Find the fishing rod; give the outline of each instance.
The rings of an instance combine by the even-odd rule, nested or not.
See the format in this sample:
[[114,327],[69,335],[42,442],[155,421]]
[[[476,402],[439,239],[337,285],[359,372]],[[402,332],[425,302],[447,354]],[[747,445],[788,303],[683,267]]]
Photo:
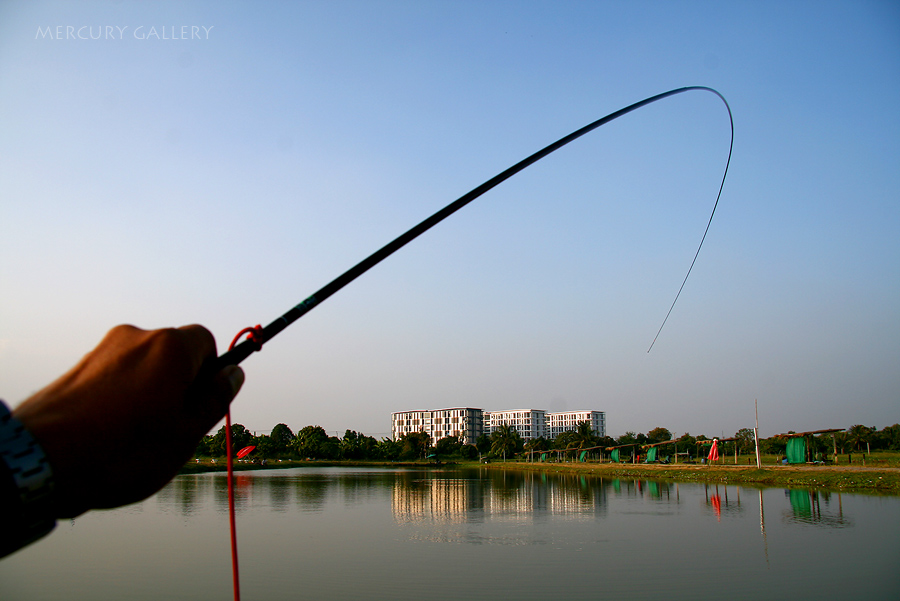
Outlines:
[[[549,145],[519,162],[470,191],[393,240],[360,262],[290,309],[280,317],[263,328],[259,325],[241,330],[235,337],[228,350],[215,360],[215,372],[229,365],[237,365],[288,326],[364,273],[425,232],[499,184],[560,148],[597,128],[639,108],[671,96],[690,91],[705,91],[713,93],[722,100],[728,112],[731,129],[731,139],[727,161],[717,196],[702,238],[686,275],[648,351],[652,348],[675,305],[693,268],[707,234],[721,196],[733,150],[734,128],[731,110],[726,99],[715,89],[703,86],[690,86],[674,89],[642,100],[610,114],[581,128]],[[229,509],[233,584],[235,601],[240,601],[239,571],[236,532],[230,409],[225,418]],[[245,333],[250,335],[242,342],[238,342]]]
[[220,370],[226,366],[238,364],[291,324],[376,265],[413,240],[491,189],[553,152],[597,128],[637,109],[668,97],[691,91],[704,91],[713,93],[724,103],[729,115],[731,130],[731,139],[728,157],[716,200],[702,238],[686,275],[648,352],[656,341],[687,281],[707,234],[721,196],[732,154],[734,137],[734,127],[731,109],[723,95],[713,88],[702,86],[689,86],[671,90],[645,99],[614,112],[583,127],[538,151],[488,180],[405,232],[321,288],[265,327],[247,328],[237,335],[236,340],[249,331],[249,337],[220,356],[216,362],[216,369]]

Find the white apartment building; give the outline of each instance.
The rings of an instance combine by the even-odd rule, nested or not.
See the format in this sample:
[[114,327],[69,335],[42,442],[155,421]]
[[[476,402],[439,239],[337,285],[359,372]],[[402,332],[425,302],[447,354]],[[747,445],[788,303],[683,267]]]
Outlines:
[[484,431],[483,410],[475,408],[458,407],[445,409],[398,412],[392,413],[392,439],[396,440],[405,434],[422,431],[429,435],[434,443],[447,436],[457,436],[463,444],[474,444],[476,440]]
[[513,410],[484,412],[484,431],[488,436],[502,425],[509,425],[514,427],[525,441],[541,437],[547,438],[549,434],[547,422],[547,414],[545,410],[527,409]]
[[578,422],[587,421],[591,424],[594,435],[602,437],[606,435],[605,412],[582,410],[580,411],[556,412],[546,414],[549,433],[549,437],[553,438],[566,431],[575,429]]
[[606,436],[605,412],[587,410],[551,413],[538,409],[524,409],[487,412],[477,408],[457,407],[445,409],[405,411],[392,413],[392,440],[398,440],[402,435],[414,432],[426,432],[434,442],[448,436],[457,436],[463,444],[473,444],[481,434],[489,435],[501,425],[512,425],[526,442],[539,437],[554,438],[562,432],[575,429],[578,422],[588,421],[595,435]]

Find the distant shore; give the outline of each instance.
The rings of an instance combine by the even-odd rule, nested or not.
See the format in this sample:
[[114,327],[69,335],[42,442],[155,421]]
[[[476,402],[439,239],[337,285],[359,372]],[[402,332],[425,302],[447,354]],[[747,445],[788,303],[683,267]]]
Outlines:
[[[577,463],[496,462],[484,464],[468,462],[438,464],[421,462],[372,462],[304,461],[292,460],[279,462],[271,461],[264,465],[249,463],[235,463],[235,470],[240,471],[305,467],[361,467],[408,468],[459,467],[539,471],[551,473],[571,473],[605,478],[650,479],[681,482],[739,484],[767,487],[810,488],[863,493],[900,494],[900,467],[870,467],[839,465],[764,465],[762,469],[744,465],[673,465],[651,464]],[[215,463],[187,463],[179,473],[184,474],[225,471],[225,461]]]
[[[234,471],[246,471],[296,468],[347,467],[420,468],[443,467],[449,465],[457,466],[461,465],[478,467],[477,463],[470,464],[466,462],[462,464],[454,462],[449,463],[417,462],[353,461],[329,460],[300,460],[295,459],[282,461],[270,460],[264,465],[252,462],[235,462]],[[197,463],[192,461],[184,465],[179,471],[179,475],[226,471],[226,463],[224,459],[212,464],[208,461]]]
[[485,464],[489,468],[584,474],[606,478],[616,478],[655,479],[668,481],[737,484],[746,484],[751,486],[812,488],[851,492],[900,494],[900,467],[872,467],[837,465],[765,465],[759,470],[756,466],[736,465],[701,465],[625,464],[603,463],[543,463],[510,462]]

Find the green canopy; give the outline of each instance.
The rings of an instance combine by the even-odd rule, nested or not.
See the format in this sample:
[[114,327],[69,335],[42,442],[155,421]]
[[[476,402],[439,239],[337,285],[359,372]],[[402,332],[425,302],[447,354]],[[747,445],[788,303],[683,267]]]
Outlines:
[[619,457],[619,449],[614,449],[611,451],[610,460],[613,462],[619,462],[620,458]]
[[579,461],[582,462],[586,461],[585,460],[586,454],[587,456],[588,451],[584,450],[580,453]]
[[786,454],[788,463],[793,464],[806,463],[806,441],[804,437],[793,437],[788,439],[786,447]]
[[655,446],[649,448],[647,453],[646,462],[647,463],[653,462],[657,460],[657,454],[658,450]]
[[540,461],[542,462],[546,461],[548,453],[544,452],[545,453],[542,453],[540,457]]

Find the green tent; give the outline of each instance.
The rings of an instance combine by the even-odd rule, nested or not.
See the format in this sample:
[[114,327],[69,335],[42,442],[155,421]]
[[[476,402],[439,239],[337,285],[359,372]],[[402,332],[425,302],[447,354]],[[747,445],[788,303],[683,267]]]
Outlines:
[[649,448],[647,454],[646,458],[645,463],[649,463],[657,461],[657,456],[658,448],[654,446]]
[[584,462],[586,456],[588,452],[589,451],[583,450],[580,455],[579,460],[580,462]]
[[541,462],[545,462],[547,458],[548,453],[545,452],[541,454],[540,459]]
[[613,462],[619,462],[620,458],[619,457],[619,449],[614,449],[611,451],[610,460]]
[[793,437],[788,439],[786,447],[786,454],[788,463],[793,464],[806,463],[806,441],[804,437]]

